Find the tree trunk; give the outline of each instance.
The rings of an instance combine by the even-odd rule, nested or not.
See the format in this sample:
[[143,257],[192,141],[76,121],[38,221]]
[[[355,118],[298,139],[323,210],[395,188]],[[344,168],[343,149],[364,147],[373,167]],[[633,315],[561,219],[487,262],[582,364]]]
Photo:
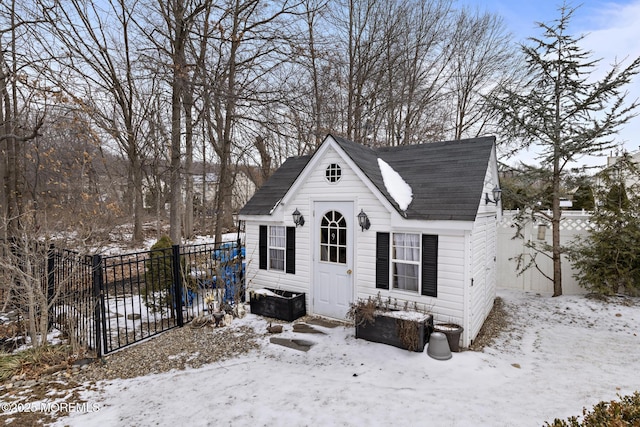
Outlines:
[[216,194],[215,212],[216,216],[215,230],[214,231],[216,242],[220,242],[223,233],[233,228],[232,202],[231,204],[234,179],[233,173],[229,160],[230,154],[228,149],[224,155],[228,159],[221,163],[219,173],[218,188]]
[[182,233],[181,223],[182,213],[181,208],[182,204],[181,149],[181,123],[182,98],[184,90],[184,75],[186,71],[185,46],[187,36],[184,17],[185,10],[182,1],[175,1],[173,5],[173,11],[174,37],[172,41],[173,47],[173,70],[171,112],[171,150],[170,173],[170,238],[176,244],[181,243]]
[[176,244],[180,244],[182,235],[181,228],[182,181],[181,176],[181,150],[180,131],[181,127],[180,98],[181,87],[180,78],[176,76],[173,83],[172,94],[171,158],[170,167],[170,238]]
[[560,144],[562,136],[561,119],[561,113],[562,85],[561,74],[559,71],[555,80],[555,96],[554,151],[553,163],[552,184],[552,248],[554,297],[562,295],[561,255],[560,240],[560,221],[561,217],[560,200],[561,169],[560,164],[561,155]]
[[183,98],[185,117],[185,189],[184,234],[186,238],[192,238],[194,233],[194,211],[193,200],[194,196],[192,171],[193,157],[193,116],[192,118],[193,99],[192,92],[190,87],[185,87]]
[[552,208],[552,251],[553,271],[554,297],[562,295],[562,280],[561,259],[560,230],[561,216],[562,212],[560,208],[560,194],[561,172],[559,166],[559,156],[556,156],[556,160],[554,162],[554,169],[552,187],[553,187]]
[[142,219],[144,212],[143,200],[142,181],[142,168],[138,157],[136,156],[130,159],[133,167],[133,190],[134,194],[133,201],[133,213],[134,225],[133,238],[134,242],[139,242],[143,240]]

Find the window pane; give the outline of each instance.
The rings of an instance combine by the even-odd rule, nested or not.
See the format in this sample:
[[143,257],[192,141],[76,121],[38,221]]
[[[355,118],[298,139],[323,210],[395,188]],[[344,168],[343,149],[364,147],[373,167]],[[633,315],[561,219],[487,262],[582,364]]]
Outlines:
[[337,242],[337,236],[336,229],[334,228],[330,228],[329,230],[330,234],[329,239],[330,237],[330,243],[332,244],[336,244]]
[[414,261],[419,261],[420,253],[420,234],[394,233],[393,238],[393,258],[397,260]]
[[321,261],[328,261],[328,246],[326,245],[321,245],[321,249],[320,247],[321,253],[320,255]]
[[274,247],[285,248],[286,232],[286,228],[282,226],[271,226],[270,229],[269,246]]
[[412,291],[418,291],[418,280],[419,266],[414,264],[393,263],[393,288],[398,289]]
[[346,245],[346,229],[343,228],[339,230],[339,233],[338,244],[342,245]]
[[270,268],[277,270],[284,270],[284,250],[280,249],[273,249],[273,248],[269,250],[270,260]]
[[328,229],[324,228],[321,228],[321,232],[320,241],[323,245],[324,244],[328,243]]
[[346,264],[346,248],[344,247],[339,247],[339,263]]

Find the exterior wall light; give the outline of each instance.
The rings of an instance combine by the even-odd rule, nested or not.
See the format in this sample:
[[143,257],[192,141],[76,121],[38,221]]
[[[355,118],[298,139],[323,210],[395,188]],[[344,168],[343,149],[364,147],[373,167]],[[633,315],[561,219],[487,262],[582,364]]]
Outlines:
[[361,209],[361,212],[357,215],[358,219],[359,226],[361,227],[362,231],[367,230],[370,228],[371,224],[369,219],[366,213]]
[[303,215],[301,214],[297,208],[296,209],[292,214],[294,223],[296,226],[303,226],[305,222]]
[[493,200],[490,199],[488,193],[485,192],[485,204],[494,203],[496,206],[501,199],[501,194],[502,190],[497,186],[492,190]]

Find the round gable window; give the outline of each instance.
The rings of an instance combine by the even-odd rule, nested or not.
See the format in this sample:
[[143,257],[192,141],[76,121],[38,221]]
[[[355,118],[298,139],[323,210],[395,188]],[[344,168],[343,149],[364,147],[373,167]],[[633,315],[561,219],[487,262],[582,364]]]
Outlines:
[[330,183],[334,183],[338,181],[341,177],[341,168],[338,164],[332,163],[327,168],[325,172],[326,178]]

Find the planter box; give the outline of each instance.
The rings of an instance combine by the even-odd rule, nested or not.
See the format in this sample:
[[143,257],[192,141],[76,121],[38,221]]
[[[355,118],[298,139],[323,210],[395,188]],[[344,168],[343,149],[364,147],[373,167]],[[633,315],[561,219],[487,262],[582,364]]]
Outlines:
[[380,312],[374,316],[374,322],[362,322],[356,317],[356,338],[365,339],[365,340],[390,345],[400,348],[409,350],[407,344],[401,339],[400,332],[400,322],[410,322],[415,324],[418,331],[418,335],[416,345],[412,350],[418,352],[422,352],[433,330],[433,318],[431,315],[411,316],[407,316],[407,314],[418,315],[418,313],[395,311],[389,312]]
[[460,347],[459,345],[460,337],[463,331],[463,327],[456,324],[449,323],[447,324],[439,324],[435,325],[435,330],[442,333],[446,336],[451,352],[460,352]]
[[287,291],[266,288],[250,292],[250,312],[254,314],[286,321],[293,321],[306,314],[306,306],[305,293],[294,293]]

